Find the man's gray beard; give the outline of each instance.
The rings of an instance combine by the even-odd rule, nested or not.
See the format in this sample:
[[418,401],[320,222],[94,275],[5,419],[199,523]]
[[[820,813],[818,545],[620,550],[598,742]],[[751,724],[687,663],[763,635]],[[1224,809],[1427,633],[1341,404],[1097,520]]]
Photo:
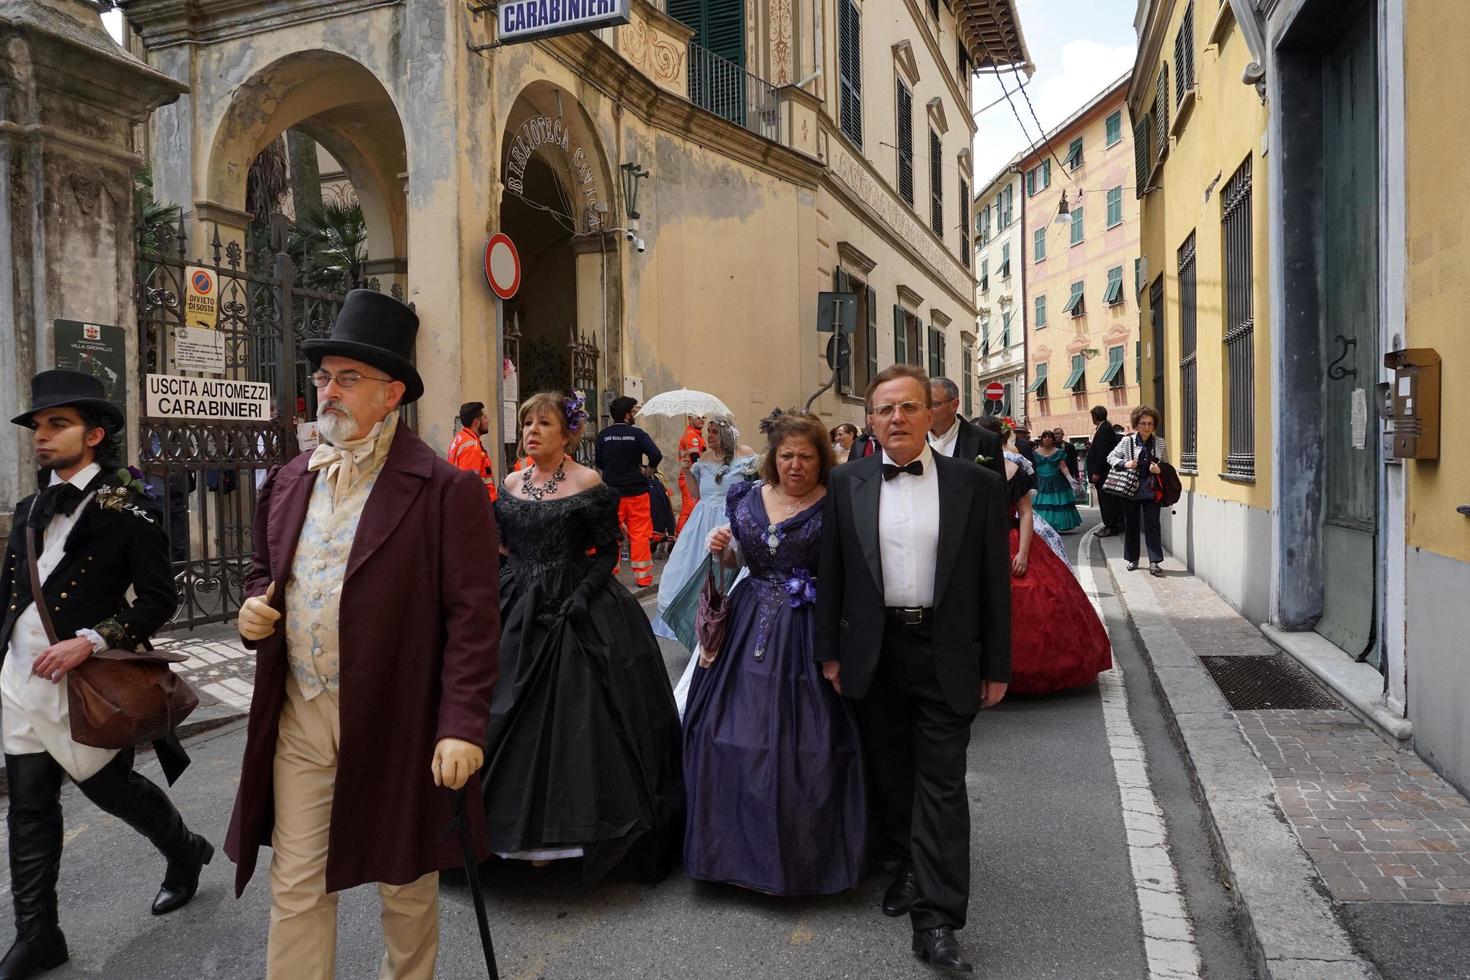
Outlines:
[[358,423],[343,407],[331,412],[319,412],[317,420],[317,431],[322,440],[333,446],[340,446],[344,443],[351,440],[356,433]]

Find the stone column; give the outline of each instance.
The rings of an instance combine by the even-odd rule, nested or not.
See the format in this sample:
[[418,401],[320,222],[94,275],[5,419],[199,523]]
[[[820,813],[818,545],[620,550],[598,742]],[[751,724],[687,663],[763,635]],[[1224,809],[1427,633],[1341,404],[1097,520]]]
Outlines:
[[[120,326],[126,338],[130,417],[138,415],[137,343],[134,298],[133,179],[143,161],[134,147],[134,131],[156,106],[176,99],[188,87],[149,68],[118,46],[102,27],[97,6],[82,0],[0,0],[0,255],[0,399],[0,522],[7,524],[15,502],[33,489],[31,448],[23,430],[7,422],[29,404],[29,379],[35,372],[54,366],[51,321],[65,319]],[[129,420],[129,447],[136,446],[134,419]]]

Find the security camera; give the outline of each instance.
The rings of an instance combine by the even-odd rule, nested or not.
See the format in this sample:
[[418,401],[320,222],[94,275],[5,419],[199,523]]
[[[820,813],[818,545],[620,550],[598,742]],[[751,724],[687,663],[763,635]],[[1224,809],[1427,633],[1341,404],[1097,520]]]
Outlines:
[[630,243],[634,242],[636,238],[636,229],[632,228],[626,228],[624,231],[626,241]]
[[644,253],[646,250],[646,241],[640,237],[635,239],[634,244],[635,248],[638,253]]

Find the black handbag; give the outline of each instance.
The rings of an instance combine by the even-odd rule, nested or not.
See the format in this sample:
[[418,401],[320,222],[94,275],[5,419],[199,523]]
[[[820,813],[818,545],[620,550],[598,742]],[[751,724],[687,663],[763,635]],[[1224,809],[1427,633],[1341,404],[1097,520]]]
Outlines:
[[[1129,469],[1120,467],[1110,470],[1102,486],[1103,492],[1126,499],[1133,499],[1138,493],[1142,479],[1138,469]],[[1130,460],[1134,458],[1133,448],[1134,444],[1130,436],[1129,447],[1129,456]]]

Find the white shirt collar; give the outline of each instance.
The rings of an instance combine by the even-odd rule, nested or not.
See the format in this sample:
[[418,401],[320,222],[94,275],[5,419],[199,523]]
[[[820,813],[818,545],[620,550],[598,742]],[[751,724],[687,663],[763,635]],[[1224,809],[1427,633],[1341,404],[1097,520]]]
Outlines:
[[931,445],[939,449],[944,455],[953,456],[955,447],[960,433],[961,419],[957,416],[947,432],[937,436],[930,432],[926,441]]
[[[95,462],[75,473],[67,482],[79,489],[84,490],[101,471],[101,465]],[[52,470],[50,476],[49,486],[62,482],[58,472]]]
[[[933,471],[934,465],[934,455],[930,446],[926,440],[920,454],[914,458],[922,463],[925,475]],[[881,455],[882,462],[885,464],[897,465],[884,449]]]

